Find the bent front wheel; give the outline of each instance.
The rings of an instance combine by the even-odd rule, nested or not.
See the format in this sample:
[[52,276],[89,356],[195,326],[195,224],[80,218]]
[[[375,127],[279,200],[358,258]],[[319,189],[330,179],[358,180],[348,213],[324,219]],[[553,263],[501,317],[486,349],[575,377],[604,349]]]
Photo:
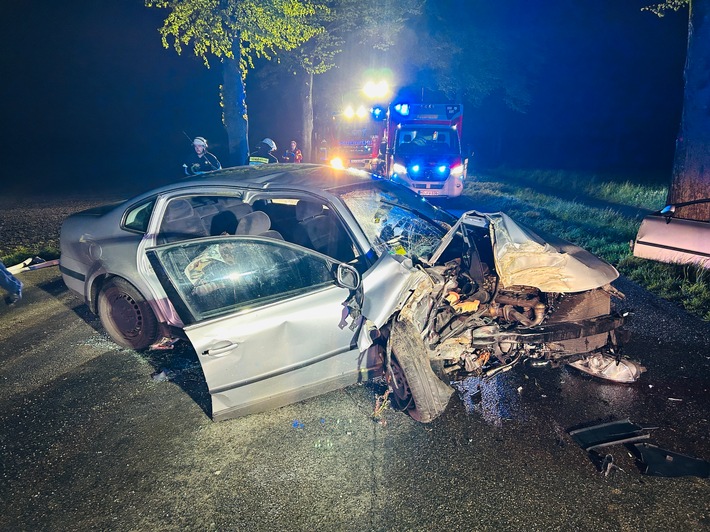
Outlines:
[[444,382],[437,377],[432,368],[424,345],[417,330],[412,324],[405,322],[395,322],[392,327],[390,339],[392,350],[392,356],[387,377],[389,387],[391,391],[391,399],[394,407],[407,413],[415,420],[425,423],[431,422],[445,411],[451,396],[454,390]]

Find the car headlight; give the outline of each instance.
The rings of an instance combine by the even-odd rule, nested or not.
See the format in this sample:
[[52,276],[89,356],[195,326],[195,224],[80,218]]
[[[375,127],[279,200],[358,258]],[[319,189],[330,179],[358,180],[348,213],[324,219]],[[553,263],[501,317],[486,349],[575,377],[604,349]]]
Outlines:
[[335,168],[340,169],[344,168],[344,165],[342,159],[338,157],[334,157],[330,162],[331,166]]
[[460,164],[452,168],[450,173],[451,175],[463,178],[464,165]]
[[408,171],[410,175],[415,176],[419,176],[421,173],[422,167],[418,164],[414,164],[409,167]]

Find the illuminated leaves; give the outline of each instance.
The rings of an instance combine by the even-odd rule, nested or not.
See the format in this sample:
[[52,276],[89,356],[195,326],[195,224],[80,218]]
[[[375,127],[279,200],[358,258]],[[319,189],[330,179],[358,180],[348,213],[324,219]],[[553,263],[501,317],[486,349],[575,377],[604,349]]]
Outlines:
[[655,14],[660,17],[664,16],[666,11],[677,11],[684,7],[690,6],[690,0],[666,0],[665,2],[657,4],[650,5],[646,7],[642,8],[642,11],[649,11]]
[[322,27],[315,22],[315,16],[324,11],[324,7],[306,0],[146,0],[146,6],[170,10],[159,31],[165,48],[172,46],[180,55],[187,47],[209,67],[209,57],[239,59],[242,73],[252,66],[254,59],[263,57],[271,60],[278,50],[290,50],[322,32]]

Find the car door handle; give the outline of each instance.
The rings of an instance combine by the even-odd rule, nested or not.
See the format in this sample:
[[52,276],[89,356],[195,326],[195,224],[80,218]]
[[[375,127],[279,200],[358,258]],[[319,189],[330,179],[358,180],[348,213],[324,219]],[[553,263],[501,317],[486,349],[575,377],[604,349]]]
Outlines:
[[240,345],[229,341],[221,341],[214,346],[210,348],[203,351],[201,355],[216,356],[222,356],[228,353],[237,348]]

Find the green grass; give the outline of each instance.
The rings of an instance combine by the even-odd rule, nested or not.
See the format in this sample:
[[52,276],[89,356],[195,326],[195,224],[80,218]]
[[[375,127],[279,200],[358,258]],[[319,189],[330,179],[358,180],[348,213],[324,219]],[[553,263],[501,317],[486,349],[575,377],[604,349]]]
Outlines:
[[8,267],[19,263],[30,257],[38,256],[46,260],[52,260],[60,257],[59,247],[57,242],[44,242],[39,244],[30,246],[20,246],[7,250],[0,259]]
[[579,194],[583,194],[587,197],[633,207],[639,207],[654,210],[660,210],[665,204],[668,188],[667,184],[659,183],[659,177],[655,176],[623,175],[612,175],[587,172],[574,172],[555,170],[512,170],[506,168],[494,171],[497,177],[519,183],[527,183],[575,192]]
[[629,243],[635,238],[642,216],[630,214],[636,208],[659,210],[665,203],[668,187],[658,184],[657,179],[649,179],[649,184],[643,184],[643,176],[605,175],[556,171],[500,169],[467,180],[465,193],[507,213],[515,219],[543,233],[551,233],[579,245],[610,262],[623,274],[659,296],[682,305],[686,310],[706,321],[710,321],[710,271],[695,266],[666,264],[632,257]]

